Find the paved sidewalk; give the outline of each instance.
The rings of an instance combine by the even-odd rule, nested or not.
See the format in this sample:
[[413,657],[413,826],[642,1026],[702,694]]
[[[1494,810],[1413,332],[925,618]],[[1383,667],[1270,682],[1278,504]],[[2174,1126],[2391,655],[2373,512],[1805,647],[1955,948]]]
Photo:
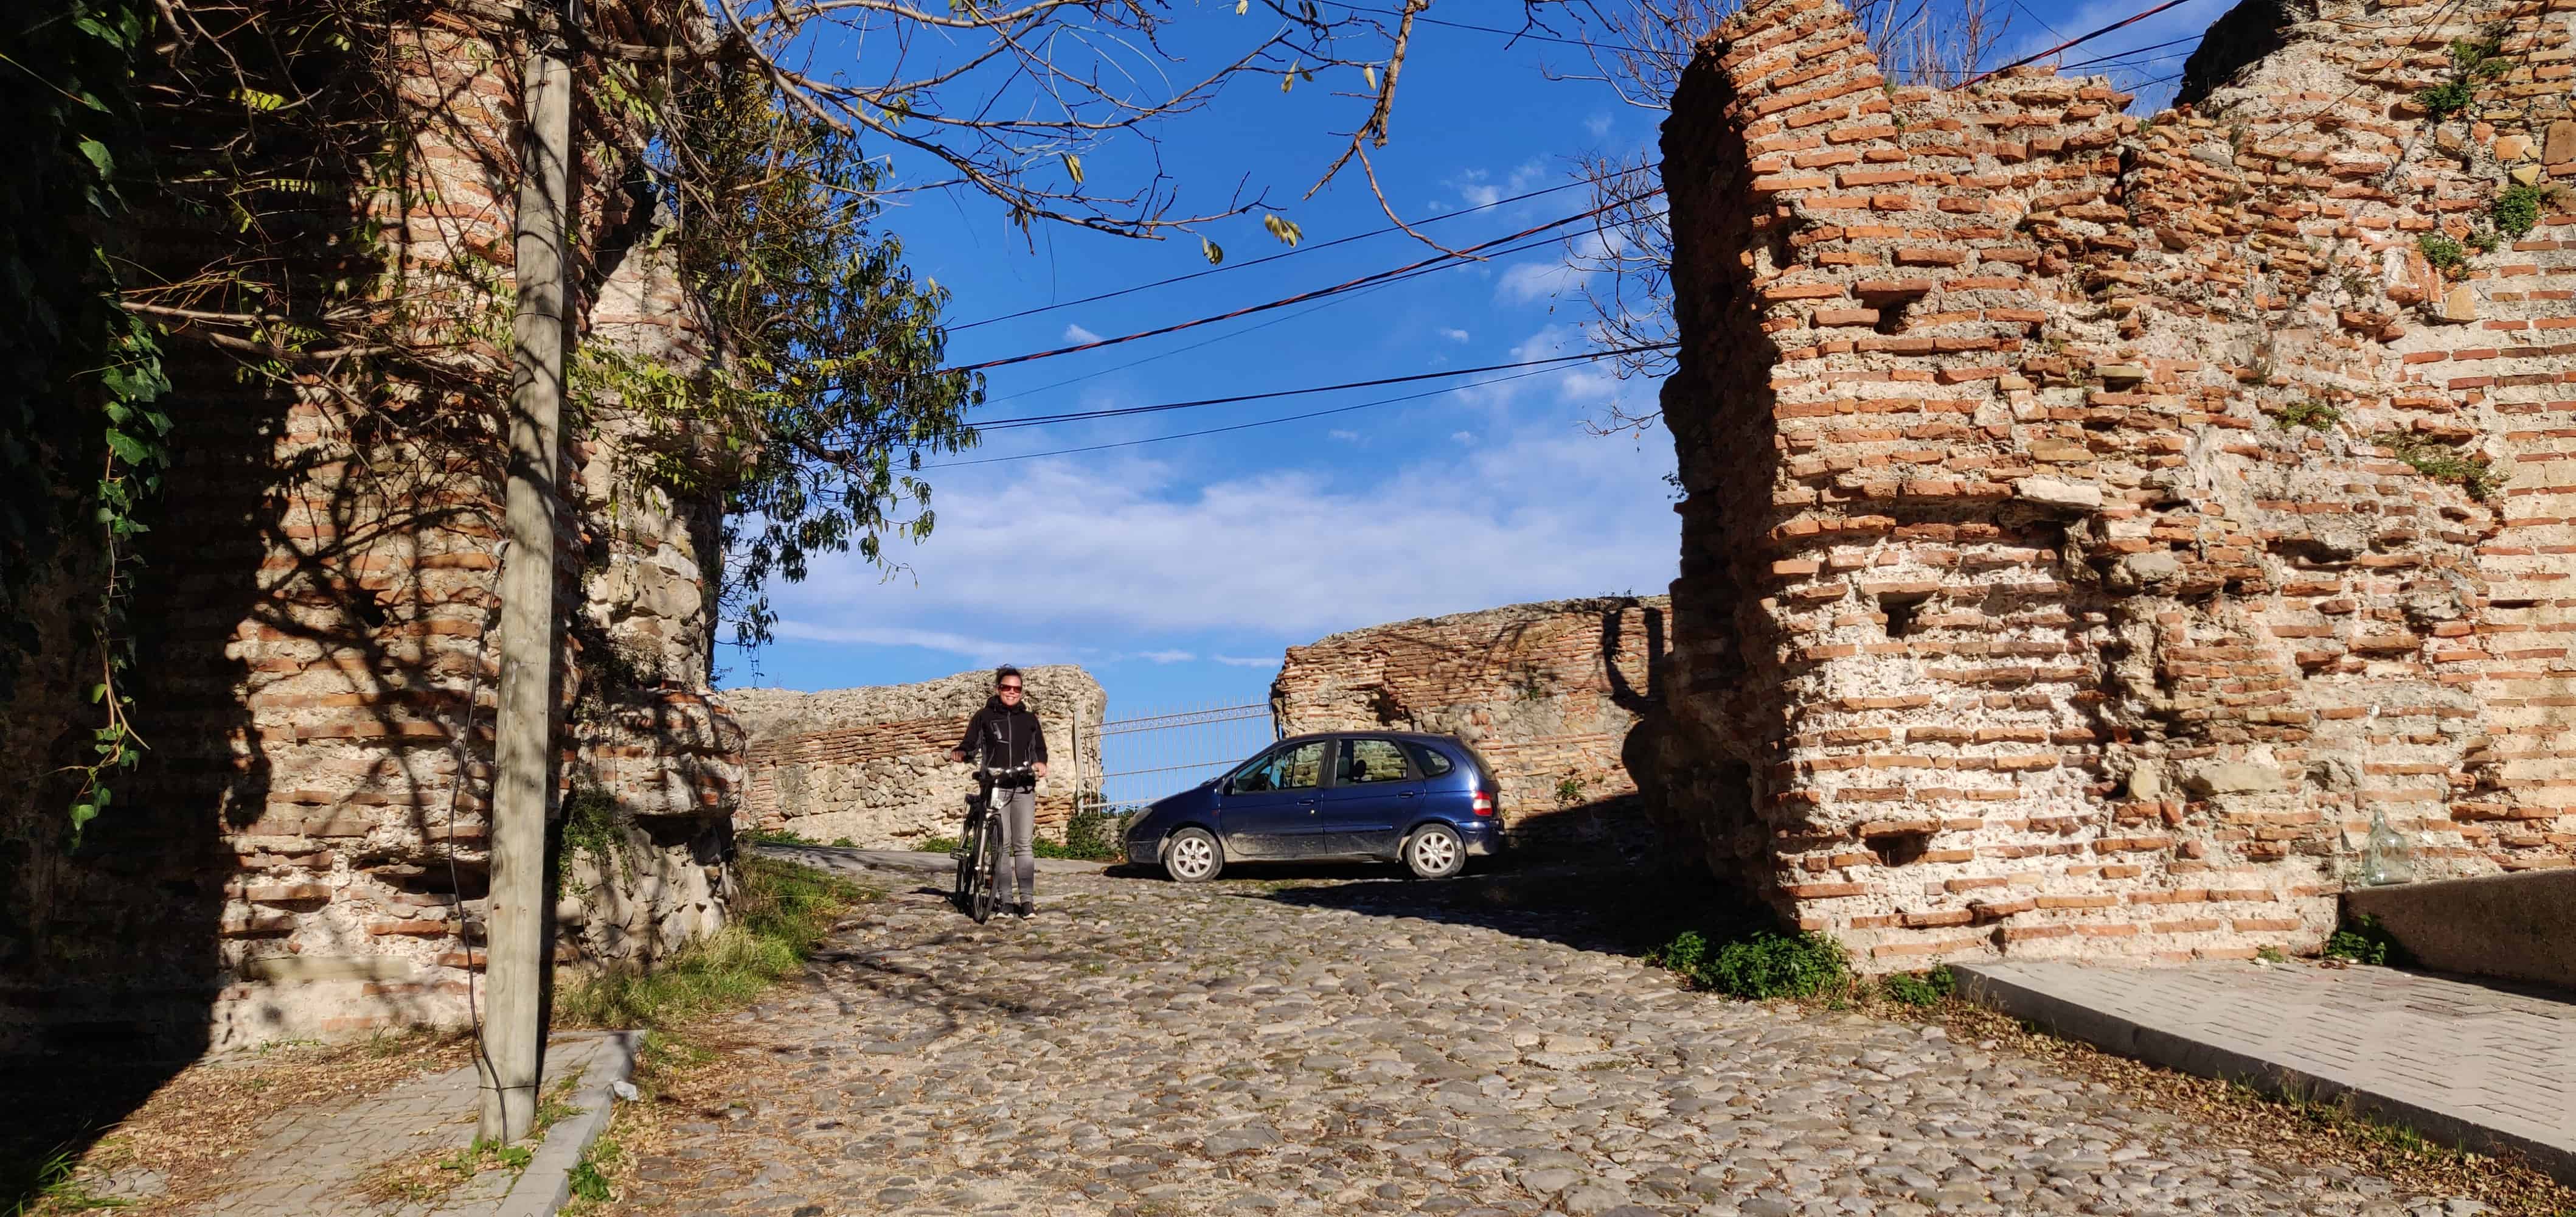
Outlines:
[[2563,1180],[2576,1182],[2576,1004],[2430,976],[2374,967],[2329,968],[2313,964],[2209,963],[2170,968],[2122,968],[2054,962],[1955,965],[1969,998],[2116,1052],[2196,1074],[2245,1080],[2268,1090],[2324,1099],[2348,1093],[2359,1107],[2447,1142],[2485,1150],[2516,1149]]
[[563,1078],[578,1078],[569,1102],[580,1112],[557,1123],[524,1172],[485,1171],[432,1204],[369,1205],[361,1198],[364,1178],[386,1163],[441,1156],[472,1145],[479,1087],[471,1065],[343,1103],[285,1111],[250,1133],[257,1146],[237,1169],[239,1187],[185,1211],[191,1217],[543,1217],[563,1202],[568,1172],[606,1121],[610,1081],[625,1079],[631,1067],[632,1039],[617,1033],[556,1034],[548,1048],[545,1076],[549,1095]]

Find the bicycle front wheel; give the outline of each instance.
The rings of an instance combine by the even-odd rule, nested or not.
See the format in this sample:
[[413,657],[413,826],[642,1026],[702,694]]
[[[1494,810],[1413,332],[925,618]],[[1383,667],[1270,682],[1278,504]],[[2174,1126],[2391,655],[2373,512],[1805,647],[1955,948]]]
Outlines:
[[1001,823],[998,816],[988,815],[982,827],[977,851],[985,865],[991,868],[988,875],[979,876],[973,910],[974,919],[979,923],[987,921],[998,908],[1004,873],[1008,860],[1005,854]]

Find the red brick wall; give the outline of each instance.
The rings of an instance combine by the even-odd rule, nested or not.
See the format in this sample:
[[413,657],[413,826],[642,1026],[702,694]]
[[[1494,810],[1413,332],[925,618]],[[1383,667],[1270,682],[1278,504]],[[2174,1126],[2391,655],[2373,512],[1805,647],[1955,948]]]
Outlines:
[[[2064,80],[2028,69],[1956,92],[1893,88],[1832,0],[1751,4],[1706,45],[1682,83],[1664,139],[1685,350],[1663,398],[1687,491],[1663,811],[1709,860],[1881,968],[2001,952],[2189,958],[2318,943],[2374,809],[2421,842],[2420,869],[2443,874],[2567,864],[2576,836],[2566,805],[2566,553],[2569,356],[2576,225],[2560,214],[2445,284],[2416,251],[2417,234],[2476,219],[2517,170],[2546,181],[2545,150],[2576,160],[2566,99],[2568,16],[2537,7],[2342,4],[2191,111],[2139,121],[2102,79]],[[2502,23],[2511,70],[2437,131],[2411,98],[2448,75],[2447,43]],[[2482,500],[2397,458],[2392,431],[2492,459],[2505,484]],[[2324,431],[2284,424],[2279,413],[2315,401],[2340,412]]]

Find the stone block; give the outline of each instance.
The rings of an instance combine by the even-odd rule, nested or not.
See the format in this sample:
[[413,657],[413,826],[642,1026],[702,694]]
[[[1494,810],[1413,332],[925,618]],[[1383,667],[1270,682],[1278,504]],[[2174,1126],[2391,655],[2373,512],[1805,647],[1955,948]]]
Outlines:
[[2269,792],[2281,789],[2285,784],[2278,768],[2242,762],[2204,762],[2186,769],[2182,784],[2186,790],[2199,797]]
[[417,974],[417,966],[411,959],[395,956],[320,956],[291,955],[264,957],[245,962],[236,970],[243,978],[287,984],[333,981],[370,981],[385,982],[408,981]]
[[2049,477],[2026,477],[2015,483],[2014,494],[2017,499],[2053,509],[2083,512],[2099,509],[2104,503],[2103,491],[2099,485]]

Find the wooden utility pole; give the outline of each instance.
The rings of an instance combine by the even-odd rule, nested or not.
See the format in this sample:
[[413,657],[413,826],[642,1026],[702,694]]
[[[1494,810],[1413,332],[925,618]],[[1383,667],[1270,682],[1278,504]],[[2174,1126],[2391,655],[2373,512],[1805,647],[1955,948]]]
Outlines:
[[572,76],[565,49],[552,29],[533,30],[523,78],[524,135],[515,237],[516,310],[505,511],[510,546],[500,580],[500,660],[485,977],[487,998],[478,1067],[482,1084],[478,1137],[496,1143],[513,1142],[532,1130],[542,1063],[541,986],[546,947],[543,909],[546,823],[554,782],[554,680],[558,647],[555,613],[558,434],[565,366]]

